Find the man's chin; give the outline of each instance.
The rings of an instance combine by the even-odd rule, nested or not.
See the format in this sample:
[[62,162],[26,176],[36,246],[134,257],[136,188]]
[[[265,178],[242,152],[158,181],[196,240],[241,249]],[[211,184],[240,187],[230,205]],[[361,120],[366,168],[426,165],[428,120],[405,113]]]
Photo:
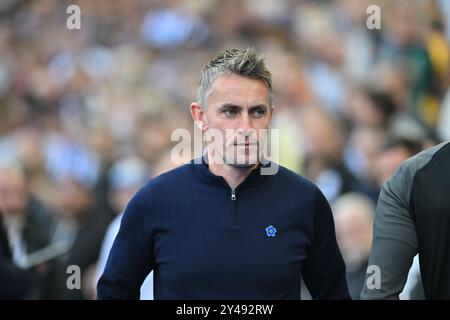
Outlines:
[[244,158],[235,160],[236,161],[227,162],[227,164],[235,168],[245,169],[246,168],[250,168],[254,166],[258,163],[258,161],[257,157],[251,157],[250,159],[248,157]]
[[240,169],[245,169],[253,167],[257,164],[255,163],[241,163],[243,164],[237,163],[229,163],[227,164],[235,168]]

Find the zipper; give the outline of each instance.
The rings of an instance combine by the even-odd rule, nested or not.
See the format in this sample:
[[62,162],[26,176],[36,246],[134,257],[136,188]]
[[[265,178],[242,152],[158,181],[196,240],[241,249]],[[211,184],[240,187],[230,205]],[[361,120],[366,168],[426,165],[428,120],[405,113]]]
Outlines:
[[232,222],[231,222],[233,226],[237,226],[238,225],[238,221],[237,204],[236,206],[237,202],[236,190],[234,189],[232,189],[231,192],[231,197],[233,210],[232,215]]

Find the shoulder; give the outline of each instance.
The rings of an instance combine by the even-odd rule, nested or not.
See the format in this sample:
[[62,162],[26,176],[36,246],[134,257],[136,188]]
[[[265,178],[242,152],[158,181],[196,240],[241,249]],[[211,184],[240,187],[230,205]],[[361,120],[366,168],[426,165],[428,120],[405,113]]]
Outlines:
[[419,170],[430,162],[434,157],[439,155],[441,151],[450,147],[450,142],[445,142],[429,148],[406,160],[402,163],[398,171],[399,171],[405,175],[409,175],[410,176],[415,174]]
[[450,143],[445,142],[432,147],[427,149],[408,159],[403,162],[391,177],[387,181],[382,188],[396,194],[406,201],[408,200],[410,194],[414,179],[418,171],[420,170],[430,163],[430,161],[440,154],[443,149],[449,149]]
[[163,206],[173,202],[173,200],[178,198],[178,196],[186,191],[186,186],[192,185],[192,173],[189,168],[190,164],[185,164],[161,174],[147,181],[136,193],[129,202],[124,212],[122,223],[140,224],[145,223],[145,219],[149,217],[155,217],[154,214],[159,212],[163,212],[164,210]]
[[306,177],[280,165],[276,174],[268,178],[268,187],[273,193],[278,195],[283,198],[286,202],[294,204],[303,205],[313,208],[318,200],[321,201],[324,197],[320,190],[316,185],[316,184]]
[[278,172],[274,175],[274,179],[279,183],[285,184],[292,188],[299,188],[309,190],[314,192],[318,189],[316,185],[309,179],[285,167],[279,165]]
[[191,188],[194,182],[192,171],[190,167],[193,164],[185,164],[170,170],[148,180],[137,192],[133,197],[130,202],[134,207],[139,208],[152,206],[157,204],[169,202],[181,194],[184,193]]
[[173,191],[175,189],[181,185],[191,182],[192,174],[190,167],[193,164],[187,163],[189,164],[184,164],[161,174],[148,180],[146,184],[143,186],[139,192],[139,194],[144,195],[149,192],[156,193],[160,194],[161,192],[165,192],[169,189]]

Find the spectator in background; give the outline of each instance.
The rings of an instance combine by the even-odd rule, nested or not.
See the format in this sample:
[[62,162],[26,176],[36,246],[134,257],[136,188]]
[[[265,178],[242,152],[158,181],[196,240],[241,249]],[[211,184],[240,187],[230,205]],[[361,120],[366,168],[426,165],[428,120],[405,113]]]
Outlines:
[[[1,282],[0,291],[0,300],[11,299],[20,299],[29,298],[32,291],[34,282],[36,282],[36,275],[33,271],[23,270],[16,266],[12,261],[12,256],[8,239],[7,232],[4,228],[2,220],[0,218],[0,284]],[[0,215],[3,215],[1,211],[0,209]]]
[[392,115],[396,112],[398,107],[394,103],[394,101],[388,93],[376,91],[377,90],[366,88],[355,88],[349,92],[347,104],[345,110],[345,118],[351,127],[366,126],[384,128],[388,126]]
[[332,206],[336,229],[336,237],[346,265],[347,275],[347,282],[350,294],[353,299],[359,299],[360,293],[363,288],[371,245],[372,237],[373,220],[375,211],[375,206],[372,200],[363,195],[356,193],[347,193],[337,198]]
[[388,27],[382,29],[385,33],[378,55],[378,60],[383,63],[385,62],[393,66],[397,66],[404,77],[408,88],[407,106],[412,113],[419,117],[423,117],[427,107],[426,101],[427,97],[435,94],[434,88],[436,79],[429,54],[425,45],[423,34],[423,29],[426,26],[424,17],[421,13],[421,3],[411,6],[405,2],[399,1],[393,1],[386,5],[386,17],[385,22]]
[[404,161],[423,150],[423,145],[421,141],[417,141],[411,138],[403,137],[392,137],[394,138],[389,138],[379,151],[375,157],[373,173],[376,182],[379,189],[381,189],[383,185],[399,166]]
[[346,150],[346,160],[354,171],[364,175],[359,176],[364,185],[364,189],[357,190],[367,195],[376,203],[378,199],[379,193],[385,181],[390,177],[403,161],[416,154],[424,148],[424,142],[418,138],[395,136],[386,138],[387,133],[380,128],[362,127],[353,132],[353,139],[355,139],[351,149]]
[[73,175],[67,174],[58,184],[59,188],[60,206],[58,221],[52,237],[53,241],[61,241],[67,245],[70,249],[66,255],[56,260],[51,266],[49,276],[46,280],[46,289],[44,293],[44,298],[49,299],[84,299],[89,298],[89,293],[82,290],[68,290],[66,283],[68,266],[75,265],[79,267],[82,276],[90,274],[89,269],[93,269],[98,258],[102,239],[109,221],[102,213],[95,210],[95,199],[92,193],[92,187],[84,181]]
[[[5,228],[8,242],[11,249],[11,259],[14,264],[19,265],[25,262],[27,255],[39,249],[46,247],[51,241],[50,235],[54,224],[54,220],[50,211],[38,200],[29,193],[26,178],[23,171],[17,166],[9,164],[0,164],[0,219]],[[30,293],[30,298],[38,298],[41,290],[40,284],[36,281],[30,285],[34,292]]]
[[386,132],[383,128],[368,126],[357,126],[351,130],[347,142],[344,154],[344,161],[350,170],[364,186],[363,193],[369,196],[376,203],[378,196],[379,190],[374,180],[373,174],[374,162],[379,151],[386,139]]
[[319,108],[305,108],[300,115],[300,127],[305,136],[305,149],[306,153],[304,161],[304,165],[305,175],[314,181],[322,191],[328,200],[332,201],[340,195],[353,190],[357,190],[361,188],[358,181],[348,169],[342,159],[342,155],[345,138],[342,126],[336,120]]

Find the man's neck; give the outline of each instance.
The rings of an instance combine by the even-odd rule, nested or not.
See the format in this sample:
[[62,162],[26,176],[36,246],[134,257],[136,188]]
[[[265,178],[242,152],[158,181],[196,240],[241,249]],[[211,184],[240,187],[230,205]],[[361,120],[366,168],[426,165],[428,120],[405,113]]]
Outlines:
[[259,164],[256,164],[252,166],[246,167],[235,167],[228,164],[219,164],[212,161],[209,165],[209,169],[214,175],[218,176],[222,176],[230,187],[233,190],[237,188],[246,178]]

